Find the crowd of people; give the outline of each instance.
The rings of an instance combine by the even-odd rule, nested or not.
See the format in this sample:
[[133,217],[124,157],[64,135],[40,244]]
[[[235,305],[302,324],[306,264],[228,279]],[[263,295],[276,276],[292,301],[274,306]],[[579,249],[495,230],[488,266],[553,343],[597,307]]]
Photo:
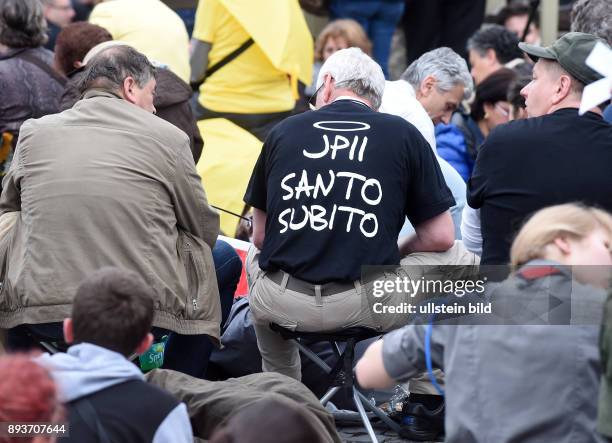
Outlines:
[[[571,7],[571,27],[543,46],[537,2],[510,1],[493,15],[485,16],[485,1],[401,0],[261,0],[254,2],[211,0],[0,0],[0,425],[0,442],[319,442],[341,442],[328,399],[337,407],[361,410],[372,391],[404,386],[398,409],[398,390],[378,392],[404,437],[412,441],[487,442],[612,442],[612,291],[612,106],[609,99],[579,115],[585,87],[604,78],[588,59],[595,50],[612,46],[612,4],[607,0],[575,0]],[[330,345],[290,340],[282,330],[308,334],[370,331],[356,349],[354,379],[365,400],[327,396],[331,381],[299,352],[305,344],[322,364],[336,367],[339,351]],[[56,430],[15,437],[12,433],[20,423],[46,423]],[[329,22],[314,38],[304,12],[329,16]],[[405,52],[406,65],[397,70],[393,52]],[[247,280],[248,297],[235,297],[242,278]],[[464,295],[468,284],[483,290]]]

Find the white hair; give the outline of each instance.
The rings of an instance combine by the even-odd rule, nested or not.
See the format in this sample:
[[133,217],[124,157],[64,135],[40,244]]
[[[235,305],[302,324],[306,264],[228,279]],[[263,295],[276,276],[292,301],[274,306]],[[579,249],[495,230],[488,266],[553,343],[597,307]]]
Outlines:
[[371,58],[360,49],[354,47],[337,51],[324,63],[320,70],[317,82],[317,88],[320,88],[324,81],[325,75],[329,74],[335,80],[336,88],[342,88],[350,90],[358,96],[369,101],[374,109],[380,108],[385,85],[385,78],[381,67]]
[[411,64],[402,75],[401,78],[409,83],[417,90],[425,78],[432,75],[437,81],[437,88],[443,92],[447,92],[453,89],[456,85],[460,84],[464,86],[464,98],[467,99],[471,97],[473,89],[473,80],[470,74],[466,61],[450,48],[445,47],[441,47],[425,53]]

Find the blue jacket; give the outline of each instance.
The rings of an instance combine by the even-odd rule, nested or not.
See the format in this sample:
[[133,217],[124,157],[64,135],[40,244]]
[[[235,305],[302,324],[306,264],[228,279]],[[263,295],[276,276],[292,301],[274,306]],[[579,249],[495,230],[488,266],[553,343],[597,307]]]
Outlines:
[[603,115],[605,121],[612,124],[612,105],[608,105],[605,109]]
[[468,152],[465,136],[459,128],[452,124],[438,124],[435,128],[435,132],[438,154],[454,167],[466,182],[471,175],[474,165],[474,161]]

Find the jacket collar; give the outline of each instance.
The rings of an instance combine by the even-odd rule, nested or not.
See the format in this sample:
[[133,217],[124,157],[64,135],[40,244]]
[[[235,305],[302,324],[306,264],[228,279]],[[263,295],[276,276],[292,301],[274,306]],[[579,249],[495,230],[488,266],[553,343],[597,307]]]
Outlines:
[[534,259],[519,268],[516,274],[527,280],[534,280],[552,275],[563,275],[572,278],[571,270],[569,266],[551,260],[541,259]]
[[117,98],[123,100],[123,98],[117,94],[113,92],[99,88],[91,88],[86,91],[83,95],[83,99],[98,97]]

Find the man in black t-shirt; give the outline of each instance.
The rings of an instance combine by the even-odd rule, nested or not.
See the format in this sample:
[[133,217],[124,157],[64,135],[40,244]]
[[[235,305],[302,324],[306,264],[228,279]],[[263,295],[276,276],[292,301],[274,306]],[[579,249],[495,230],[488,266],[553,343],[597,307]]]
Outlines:
[[[244,200],[254,208],[254,245],[262,251],[251,249],[247,262],[250,285],[250,303],[265,371],[276,371],[300,379],[299,355],[295,343],[283,339],[269,329],[270,322],[301,331],[326,331],[355,326],[365,326],[388,329],[393,322],[409,322],[407,314],[395,319],[374,315],[367,301],[371,284],[361,278],[362,265],[399,265],[401,256],[414,252],[443,252],[452,248],[454,237],[453,224],[448,209],[455,204],[431,148],[415,127],[398,117],[376,112],[379,107],[385,83],[381,68],[358,48],[337,51],[322,67],[318,81],[317,110],[288,118],[273,129],[266,140],[252,175]],[[406,215],[413,224],[417,232],[398,247],[397,238]]]
[[597,42],[606,43],[589,34],[572,32],[564,35],[550,47],[545,48],[519,43],[520,48],[536,61],[533,72],[533,80],[520,92],[526,99],[526,107],[529,118],[498,126],[489,136],[479,152],[474,172],[468,184],[468,205],[480,209],[483,246],[482,264],[508,264],[511,241],[527,217],[543,207],[570,202],[580,202],[600,207],[612,213],[612,175],[609,170],[612,163],[612,126],[603,120],[601,110],[595,108],[581,116],[578,115],[584,86],[602,77],[586,65],[586,59]]

